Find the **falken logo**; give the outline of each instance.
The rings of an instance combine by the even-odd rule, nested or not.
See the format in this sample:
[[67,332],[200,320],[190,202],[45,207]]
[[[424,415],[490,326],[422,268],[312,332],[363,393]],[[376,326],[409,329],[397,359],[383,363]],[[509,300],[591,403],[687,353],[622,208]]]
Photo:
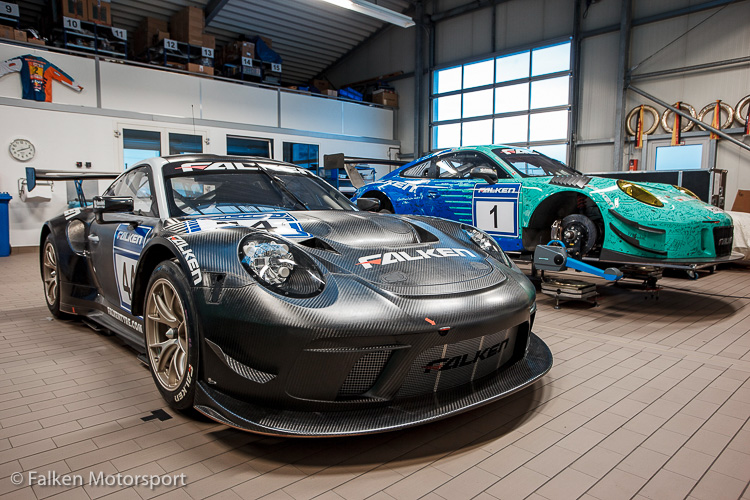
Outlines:
[[435,258],[456,257],[476,257],[476,254],[466,249],[452,248],[437,248],[439,249],[416,250],[416,255],[411,255],[407,252],[403,251],[395,252],[387,252],[383,254],[376,254],[360,257],[359,262],[355,265],[361,265],[365,269],[370,269],[375,265],[387,265],[402,262],[422,260]]
[[133,232],[129,233],[130,232],[118,232],[116,236],[117,240],[128,242],[137,245],[142,245],[144,238],[143,236]]
[[174,235],[167,238],[175,244],[184,257],[193,278],[194,285],[199,285],[202,281],[202,274],[198,263],[192,249],[190,249],[187,242],[179,236]]
[[478,351],[477,350],[472,359],[469,359],[469,352],[461,356],[457,356],[450,358],[441,358],[433,360],[423,366],[425,374],[439,371],[443,371],[473,365],[479,362],[493,357],[502,352],[508,343],[508,339],[489,347]]
[[717,240],[717,246],[727,246],[731,245],[733,241],[733,237],[724,237],[726,238],[721,238]]

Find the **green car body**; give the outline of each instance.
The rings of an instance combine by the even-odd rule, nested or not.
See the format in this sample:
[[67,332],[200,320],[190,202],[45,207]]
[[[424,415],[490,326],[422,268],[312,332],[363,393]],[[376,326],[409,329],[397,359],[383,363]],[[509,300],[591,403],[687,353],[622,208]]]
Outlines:
[[[731,260],[733,230],[731,217],[722,210],[697,199],[690,192],[667,184],[621,182],[639,192],[643,188],[654,198],[645,197],[661,207],[648,204],[625,193],[616,179],[584,175],[531,150],[510,146],[494,145],[455,148],[434,153],[397,169],[375,182],[359,188],[353,199],[361,197],[379,198],[382,206],[393,212],[438,216],[476,226],[492,235],[506,251],[532,252],[537,245],[549,242],[554,224],[559,225],[570,215],[590,219],[596,227],[591,237],[595,239],[583,253],[588,260],[627,263],[646,263],[663,266],[693,264],[708,264]],[[557,175],[527,176],[512,166],[521,158],[533,157],[556,163],[564,170]],[[468,171],[474,165],[492,168],[498,173],[497,182],[476,176]],[[443,178],[445,171],[442,165],[467,165],[466,170]],[[429,165],[419,178],[409,174]],[[563,235],[567,227],[562,223]]]

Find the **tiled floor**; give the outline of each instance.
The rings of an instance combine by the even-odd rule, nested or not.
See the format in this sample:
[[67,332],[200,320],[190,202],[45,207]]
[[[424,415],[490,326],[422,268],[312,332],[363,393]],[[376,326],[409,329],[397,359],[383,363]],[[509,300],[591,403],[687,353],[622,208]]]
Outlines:
[[[34,253],[0,258],[0,497],[5,498],[116,498],[336,499],[494,499],[641,498],[750,499],[750,271],[738,269],[724,270],[696,281],[665,277],[659,299],[628,286],[600,285],[600,307],[571,302],[554,311],[552,299],[540,294],[536,332],[546,340],[555,354],[555,366],[536,386],[502,401],[440,422],[401,432],[348,439],[320,440],[290,440],[251,435],[171,412],[171,420],[141,420],[164,405],[146,369],[113,337],[101,336],[80,323],[52,320],[45,306]],[[65,486],[26,486],[29,472],[81,475],[86,483],[90,474],[185,474],[185,487]],[[12,485],[13,472],[23,472],[24,485]]]

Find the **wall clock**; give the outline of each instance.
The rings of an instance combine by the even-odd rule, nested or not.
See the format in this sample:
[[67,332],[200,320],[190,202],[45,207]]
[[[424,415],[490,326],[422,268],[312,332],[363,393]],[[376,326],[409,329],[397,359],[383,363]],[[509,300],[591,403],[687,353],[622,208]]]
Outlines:
[[9,151],[12,157],[19,161],[25,162],[34,158],[35,154],[35,148],[31,141],[24,139],[14,139],[9,146]]

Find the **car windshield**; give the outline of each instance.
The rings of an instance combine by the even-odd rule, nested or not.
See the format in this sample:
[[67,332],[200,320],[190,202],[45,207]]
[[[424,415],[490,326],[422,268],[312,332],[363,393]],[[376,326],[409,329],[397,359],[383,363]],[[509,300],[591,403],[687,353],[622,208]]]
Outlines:
[[558,161],[538,153],[530,151],[510,149],[496,149],[492,151],[502,160],[509,165],[517,172],[524,177],[553,176],[560,176],[583,175],[571,167],[569,167]]
[[353,204],[333,187],[312,174],[281,172],[269,169],[263,170],[226,171],[219,173],[193,173],[165,178],[168,203],[171,216],[252,213],[272,212],[282,210],[357,210]]

